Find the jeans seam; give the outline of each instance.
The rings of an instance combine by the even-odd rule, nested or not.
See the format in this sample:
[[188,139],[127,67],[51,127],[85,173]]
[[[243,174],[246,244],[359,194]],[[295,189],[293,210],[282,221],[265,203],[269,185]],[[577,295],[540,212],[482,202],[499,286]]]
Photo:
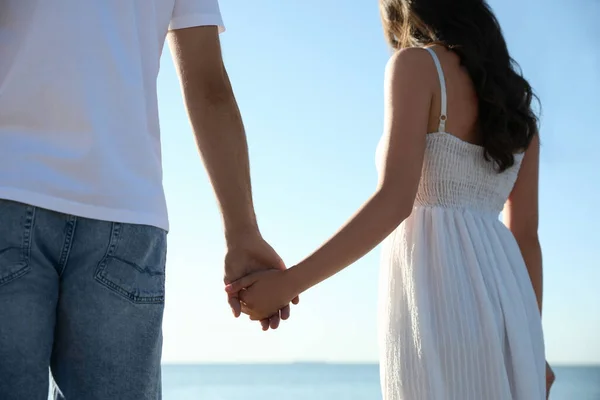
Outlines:
[[74,236],[77,223],[77,217],[73,216],[69,216],[69,219],[67,223],[66,236],[64,241],[60,259],[58,265],[59,269],[58,272],[59,276],[62,276],[67,264],[70,253],[72,246]]
[[98,264],[97,268],[94,272],[94,277],[97,279],[102,279],[100,275],[105,268],[107,260],[115,253],[120,236],[121,224],[117,222],[113,222],[111,228],[109,243],[106,252]]
[[112,222],[111,236],[109,246],[103,260],[104,261],[110,257],[115,253],[119,243],[122,225],[117,222]]
[[22,246],[21,261],[29,266],[30,260],[31,248],[33,227],[35,220],[36,211],[36,207],[28,206],[24,227]]
[[124,297],[129,300],[134,304],[163,304],[166,296],[160,296],[144,297],[136,296],[123,289],[117,285],[112,282],[101,276],[97,276],[97,279],[107,287],[112,290],[118,293]]
[[35,217],[36,208],[32,206],[27,206],[27,211],[23,228],[23,236],[21,244],[20,264],[22,264],[22,268],[11,274],[0,279],[0,286],[17,279],[27,274],[31,270],[30,263],[31,244],[32,240],[31,239]]

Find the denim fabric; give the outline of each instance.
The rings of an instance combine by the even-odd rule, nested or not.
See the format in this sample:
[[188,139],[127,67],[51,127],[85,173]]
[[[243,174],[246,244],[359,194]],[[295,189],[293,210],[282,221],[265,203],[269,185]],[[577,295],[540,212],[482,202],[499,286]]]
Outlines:
[[70,400],[157,400],[161,398],[160,368],[165,284],[166,232],[158,228],[94,220],[62,214],[10,201],[0,200],[0,400],[48,400],[49,368],[56,384],[55,398]]

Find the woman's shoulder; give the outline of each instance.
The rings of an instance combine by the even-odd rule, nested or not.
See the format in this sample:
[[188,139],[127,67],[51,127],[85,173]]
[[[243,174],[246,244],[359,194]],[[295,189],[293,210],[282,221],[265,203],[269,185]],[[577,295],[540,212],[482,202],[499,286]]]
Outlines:
[[428,51],[424,48],[418,47],[409,47],[398,50],[395,50],[390,57],[387,64],[388,66],[399,65],[409,65],[422,64],[428,61],[431,62],[431,56]]
[[389,59],[386,66],[386,80],[404,80],[409,79],[418,81],[422,85],[430,86],[437,85],[437,74],[434,62],[430,53],[425,48],[417,47],[409,47],[394,52]]

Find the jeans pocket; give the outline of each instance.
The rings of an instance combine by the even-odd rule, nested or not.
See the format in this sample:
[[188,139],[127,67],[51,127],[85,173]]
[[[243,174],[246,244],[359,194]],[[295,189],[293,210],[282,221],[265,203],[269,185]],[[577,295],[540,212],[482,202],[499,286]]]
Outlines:
[[14,281],[28,273],[31,268],[29,259],[30,258],[31,237],[35,211],[34,207],[19,203],[5,200],[0,200],[0,287]]
[[113,291],[134,303],[141,304],[164,304],[165,288],[166,240],[167,232],[158,228],[142,225],[114,223],[107,252],[98,265],[95,276],[96,280]]

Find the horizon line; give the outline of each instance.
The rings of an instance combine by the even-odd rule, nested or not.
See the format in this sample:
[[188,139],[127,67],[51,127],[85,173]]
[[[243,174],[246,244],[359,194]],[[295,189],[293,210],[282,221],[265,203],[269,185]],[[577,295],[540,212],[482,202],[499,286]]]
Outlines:
[[[162,363],[163,366],[279,366],[286,365],[290,366],[297,365],[317,365],[340,366],[378,366],[379,362],[370,362],[350,361],[348,362],[340,361],[259,361],[250,362],[250,361],[239,362],[225,361],[198,362],[192,361],[185,361],[175,362],[171,361]],[[600,368],[600,362],[571,363],[563,362],[558,362],[554,363],[550,362],[550,365],[554,367],[596,367]]]

